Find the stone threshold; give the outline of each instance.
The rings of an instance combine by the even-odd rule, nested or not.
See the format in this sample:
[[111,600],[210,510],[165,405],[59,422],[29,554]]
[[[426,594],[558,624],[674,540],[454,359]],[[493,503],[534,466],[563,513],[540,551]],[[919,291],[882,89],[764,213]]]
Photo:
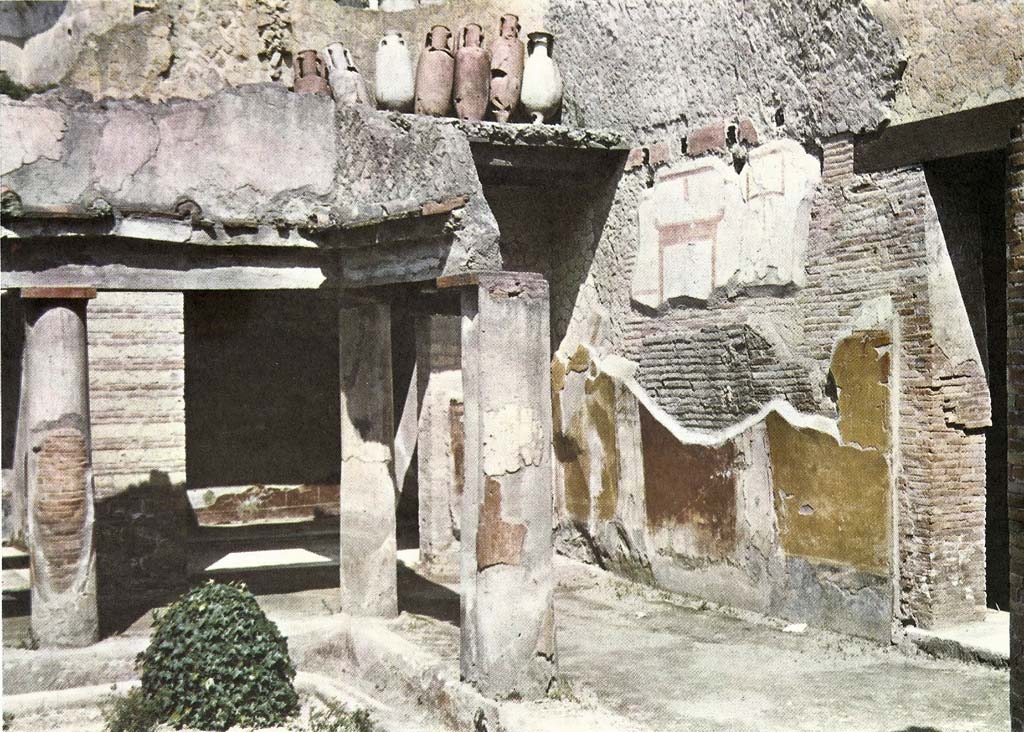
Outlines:
[[1009,664],[1009,630],[1010,616],[1008,612],[988,609],[983,619],[936,630],[929,630],[913,627],[907,628],[907,637],[917,646],[927,653],[938,658],[957,660],[978,663],[998,668],[1007,668]]

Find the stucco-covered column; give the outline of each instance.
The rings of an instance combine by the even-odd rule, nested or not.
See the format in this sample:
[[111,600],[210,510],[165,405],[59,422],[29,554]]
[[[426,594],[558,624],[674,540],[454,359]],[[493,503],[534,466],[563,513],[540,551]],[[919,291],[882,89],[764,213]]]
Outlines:
[[28,542],[31,561],[31,630],[40,646],[85,646],[98,640],[93,491],[91,454],[86,321],[86,302],[96,294],[92,288],[28,288],[21,293],[25,303],[24,406]]
[[339,310],[341,415],[340,562],[342,610],[350,615],[387,617],[397,615],[396,492],[394,475],[392,366],[391,357],[390,308],[389,303],[371,299],[356,299],[344,294]]
[[1024,117],[1013,131],[1008,151],[1006,212],[1008,267],[1007,311],[1008,463],[1008,502],[1010,565],[1010,653],[1011,681],[1010,685],[1011,729],[1015,732],[1024,732]]
[[497,698],[542,696],[557,673],[553,615],[552,529],[553,479],[551,460],[551,419],[548,286],[541,275],[522,273],[485,273],[439,280],[439,286],[463,286],[462,360],[465,409],[465,479],[461,525],[462,675],[484,693]]
[[418,425],[418,454],[419,540],[421,564],[442,572],[457,565],[455,549],[463,482],[462,385],[460,349],[461,336],[459,315],[432,314],[417,318],[417,368],[420,411]]

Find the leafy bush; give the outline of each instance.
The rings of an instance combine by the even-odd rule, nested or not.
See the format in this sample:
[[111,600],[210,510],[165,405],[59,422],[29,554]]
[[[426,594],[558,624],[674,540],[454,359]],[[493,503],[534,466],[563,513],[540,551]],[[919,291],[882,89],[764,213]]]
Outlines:
[[127,694],[120,696],[114,695],[101,702],[100,706],[105,723],[107,732],[151,732],[160,720],[159,711],[154,701],[146,696],[141,688],[133,688]]
[[367,710],[359,709],[350,712],[344,705],[336,702],[328,702],[326,709],[311,711],[309,723],[310,732],[372,732],[376,729]]
[[288,654],[286,640],[258,606],[254,597],[243,585],[210,582],[187,593],[155,619],[154,632],[149,647],[137,658],[141,668],[142,692],[156,704],[160,719],[178,727],[188,726],[213,730],[225,730],[234,725],[253,727],[279,725],[298,710],[298,698],[293,685],[295,671]]

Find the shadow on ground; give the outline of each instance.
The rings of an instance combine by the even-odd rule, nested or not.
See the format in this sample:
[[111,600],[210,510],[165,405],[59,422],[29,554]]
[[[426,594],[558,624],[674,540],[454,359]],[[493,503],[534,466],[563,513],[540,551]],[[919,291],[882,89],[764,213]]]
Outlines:
[[399,611],[431,617],[458,627],[460,622],[460,599],[458,593],[426,578],[400,563],[398,569],[398,605]]

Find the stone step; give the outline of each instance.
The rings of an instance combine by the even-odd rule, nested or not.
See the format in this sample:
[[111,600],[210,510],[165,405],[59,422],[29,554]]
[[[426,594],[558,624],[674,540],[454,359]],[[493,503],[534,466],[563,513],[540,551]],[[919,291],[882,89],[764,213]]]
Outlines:
[[0,557],[2,557],[2,569],[28,569],[30,565],[30,558],[27,552],[19,548],[12,546],[3,546],[0,552]]
[[30,571],[27,567],[12,569],[4,568],[0,574],[0,585],[2,585],[2,614],[4,618],[26,616],[30,611],[30,590],[31,586]]
[[908,637],[919,647],[926,652],[937,657],[979,663],[999,668],[1006,668],[1009,664],[1009,612],[987,609],[981,620],[936,630],[927,630],[914,627],[907,628]]

